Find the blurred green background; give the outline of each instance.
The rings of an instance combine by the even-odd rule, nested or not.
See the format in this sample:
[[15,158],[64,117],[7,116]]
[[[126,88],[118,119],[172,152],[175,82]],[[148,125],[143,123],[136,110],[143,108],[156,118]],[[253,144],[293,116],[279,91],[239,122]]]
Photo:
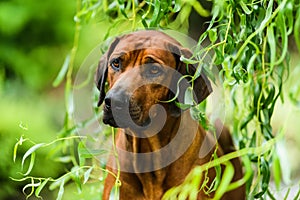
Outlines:
[[[75,25],[73,18],[76,13],[76,1],[47,0],[49,1],[29,0],[1,0],[0,6],[0,119],[0,199],[26,199],[22,193],[22,189],[24,182],[19,183],[11,180],[10,177],[18,178],[21,170],[20,159],[17,159],[17,163],[13,163],[13,149],[16,142],[22,135],[36,142],[50,142],[58,136],[57,134],[63,125],[65,109],[64,104],[64,84],[55,89],[52,84],[60,69],[66,56],[72,50]],[[82,28],[78,52],[75,62],[75,67],[79,67],[85,57],[99,43],[106,31],[101,22],[97,22],[92,25],[82,25]],[[47,155],[47,150],[37,152],[38,156],[37,167],[34,168],[33,174],[42,177],[56,177],[65,172],[65,167],[61,164],[50,161]],[[26,146],[18,150],[18,155],[24,155]],[[52,199],[49,193],[46,199]]]
[[[74,17],[76,13],[76,4],[72,1],[50,0],[46,1],[34,0],[1,0],[0,5],[0,131],[0,200],[26,199],[22,192],[23,182],[19,183],[11,180],[10,177],[18,178],[21,168],[20,159],[13,163],[13,146],[22,135],[36,142],[49,142],[55,139],[63,124],[65,111],[64,102],[64,84],[55,89],[52,84],[60,69],[66,56],[72,48],[75,28]],[[300,115],[299,108],[291,104],[287,97],[285,103],[277,105],[273,123],[275,128],[279,128],[283,125],[286,132],[286,145],[293,177],[299,177],[300,165],[299,159],[300,145],[300,127],[299,123]],[[96,18],[92,23],[82,24],[77,56],[75,62],[75,70],[78,68],[90,51],[101,42],[109,27],[108,21],[101,20]],[[32,175],[44,177],[56,177],[64,173],[66,166],[50,161],[46,150],[38,152],[38,161]],[[296,81],[299,85],[300,66],[298,53],[292,53],[297,51],[291,47],[292,56],[291,61],[292,65],[291,74],[285,87],[286,97]],[[73,194],[78,199],[90,199],[85,196],[91,194],[83,189],[83,194],[76,196],[76,188],[71,186],[66,189],[65,199],[71,199]],[[53,199],[57,195],[49,193],[46,199]],[[17,153],[22,156],[26,150],[26,146]],[[298,182],[297,178],[293,178],[292,182]],[[92,184],[91,187],[100,187]]]

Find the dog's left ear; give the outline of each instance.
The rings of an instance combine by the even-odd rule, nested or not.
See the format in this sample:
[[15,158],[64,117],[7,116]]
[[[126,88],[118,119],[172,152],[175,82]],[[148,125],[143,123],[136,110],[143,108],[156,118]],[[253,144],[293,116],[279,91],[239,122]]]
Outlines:
[[[206,75],[204,74],[202,69],[201,74],[194,81],[193,85],[193,89],[195,96],[194,100],[197,105],[207,98],[212,91],[211,83],[210,82]],[[180,62],[180,57],[179,58],[179,60],[177,64],[177,71],[178,71],[183,75],[189,75],[194,76],[195,73],[197,69],[197,65],[199,68],[199,64],[187,64],[181,61]],[[189,49],[181,48],[180,51],[180,55],[176,55],[179,56],[183,56],[184,57],[188,59],[192,58],[193,54],[192,53]]]
[[94,77],[95,83],[100,93],[98,103],[98,107],[102,104],[106,95],[105,89],[105,85],[108,73],[108,68],[109,62],[108,60],[111,54],[120,40],[120,38],[116,38],[112,43],[109,48],[107,52],[102,56],[99,62],[98,67],[96,71],[95,78]]
[[[187,81],[191,81],[191,77],[194,76],[197,69],[198,64],[187,64],[180,60],[181,55],[185,58],[190,59],[193,55],[191,51],[190,50],[177,45],[171,44],[169,44],[169,49],[172,53],[174,56],[176,63],[176,70],[182,74],[180,75],[190,75]],[[198,104],[207,98],[212,91],[212,88],[210,82],[206,76],[202,71],[201,74],[195,79],[193,83],[189,82],[191,83],[188,84],[193,85],[194,99],[194,103]],[[182,86],[179,82],[179,90],[180,90],[177,95],[177,100],[182,101],[183,101],[186,89],[187,86]],[[171,104],[171,109],[172,109],[171,113],[176,116],[181,112],[178,108],[175,108],[175,104],[173,107]],[[178,77],[173,79],[171,84],[177,84],[179,78]],[[175,95],[173,94],[172,93],[171,97]]]
[[107,77],[108,70],[107,61],[107,51],[101,58],[98,64],[97,71],[96,69],[95,78],[94,76],[95,83],[100,93],[97,106],[99,107],[103,102],[106,94],[105,91],[105,85]]

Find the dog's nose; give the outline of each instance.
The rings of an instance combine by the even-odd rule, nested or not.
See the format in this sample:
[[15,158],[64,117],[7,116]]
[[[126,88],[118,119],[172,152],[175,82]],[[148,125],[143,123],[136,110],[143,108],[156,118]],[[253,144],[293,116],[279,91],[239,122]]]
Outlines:
[[110,97],[106,97],[104,100],[106,109],[110,109],[111,107],[111,98]]
[[104,100],[106,109],[110,110],[112,109],[117,110],[121,110],[125,108],[123,107],[125,107],[127,103],[128,105],[128,100],[123,96],[125,95],[116,95],[112,96],[108,95]]

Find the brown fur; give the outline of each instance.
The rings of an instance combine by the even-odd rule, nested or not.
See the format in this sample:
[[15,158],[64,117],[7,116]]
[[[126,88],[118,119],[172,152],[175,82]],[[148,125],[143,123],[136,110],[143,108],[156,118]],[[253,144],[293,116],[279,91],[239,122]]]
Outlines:
[[[174,39],[158,31],[139,31],[118,38],[114,41],[105,55],[101,58],[97,72],[96,79],[96,84],[100,91],[99,106],[104,102],[104,122],[118,128],[116,139],[116,147],[127,152],[140,153],[148,153],[158,151],[163,147],[169,144],[175,136],[181,123],[184,125],[185,136],[174,151],[182,151],[186,148],[184,152],[177,160],[166,166],[150,172],[139,173],[139,169],[144,166],[160,166],[161,160],[156,157],[156,160],[146,160],[142,163],[127,158],[119,151],[119,161],[121,166],[120,179],[121,183],[120,190],[120,199],[125,200],[156,200],[161,199],[165,192],[172,187],[180,185],[185,179],[189,172],[196,166],[204,164],[210,161],[211,157],[215,150],[213,147],[204,158],[199,158],[199,152],[202,145],[211,145],[215,146],[214,138],[212,137],[204,144],[203,141],[211,133],[207,133],[197,122],[192,119],[188,110],[182,111],[171,103],[162,103],[170,98],[170,92],[167,87],[157,84],[146,84],[133,91],[129,88],[135,88],[138,83],[147,81],[148,72],[142,66],[146,64],[159,63],[160,67],[168,66],[184,74],[195,72],[195,67],[190,66],[188,71],[185,65],[179,61],[179,55],[191,56],[190,51],[181,47],[181,45]],[[147,130],[139,131],[126,125],[126,122],[120,124],[116,122],[115,116],[112,111],[122,114],[122,104],[129,101],[129,107],[130,116],[136,125],[143,127],[147,125],[149,118],[149,112],[155,116],[156,111],[151,111],[151,107],[158,103],[167,111],[165,124],[157,134],[142,138],[139,137],[141,133],[146,134]],[[219,145],[217,152],[219,157],[227,153],[234,151],[232,140],[228,130],[222,126],[221,122],[217,121],[216,124],[217,135],[221,134],[218,141]],[[202,74],[194,83],[194,90],[197,104],[207,97],[211,91],[211,86],[206,77]],[[108,173],[105,183],[103,195],[104,200],[108,199],[115,182],[115,177]],[[241,187],[225,194],[222,199],[245,199],[245,187]],[[242,178],[242,168],[239,158],[231,161],[235,169],[235,174],[232,181]],[[159,76],[149,77],[159,83],[163,81],[171,85],[174,80],[171,75],[164,74]],[[108,166],[115,166],[116,162],[112,154],[109,159],[107,169],[117,175],[117,170]],[[121,68],[117,70],[111,66],[112,60],[118,58]],[[211,182],[215,176],[215,169],[208,169],[208,176]],[[199,191],[198,199],[203,199],[210,198],[213,196],[206,196],[203,191]],[[122,171],[122,166],[129,167],[133,172],[126,172]],[[104,83],[108,82],[109,90],[106,95]],[[190,136],[189,132],[197,131],[195,136]],[[193,140],[191,144],[187,144],[189,140]],[[183,95],[179,93],[178,98]],[[121,121],[125,119],[120,116]],[[118,62],[114,66],[119,66]],[[114,106],[113,102],[117,102]]]

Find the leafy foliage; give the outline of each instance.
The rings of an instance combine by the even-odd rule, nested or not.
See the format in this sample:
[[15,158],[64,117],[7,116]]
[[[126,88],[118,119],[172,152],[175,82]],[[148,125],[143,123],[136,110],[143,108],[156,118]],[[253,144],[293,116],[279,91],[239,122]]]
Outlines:
[[[194,56],[198,56],[200,62],[209,54],[213,54],[211,65],[203,70],[210,71],[209,67],[217,66],[220,70],[219,76],[227,93],[226,99],[231,118],[233,135],[238,144],[238,151],[219,158],[215,158],[209,163],[194,169],[183,184],[168,191],[164,198],[167,199],[176,196],[182,199],[189,197],[194,200],[199,188],[209,187],[208,192],[214,191],[217,199],[227,191],[246,183],[248,198],[259,198],[272,197],[269,187],[271,174],[273,174],[276,186],[280,187],[281,180],[289,180],[289,174],[284,174],[282,170],[282,159],[278,154],[278,145],[283,138],[284,130],[275,131],[271,124],[272,117],[276,103],[280,100],[284,103],[283,92],[283,85],[289,74],[289,37],[293,35],[296,45],[300,52],[300,3],[296,0],[274,0],[266,1],[262,0],[252,1],[248,0],[232,1],[213,0],[211,11],[203,8],[201,2],[189,0],[181,1],[160,1],[156,0],[134,1],[99,1],[91,0],[83,1],[77,0],[77,13],[75,17],[76,29],[74,40],[74,46],[54,84],[58,86],[65,77],[66,81],[65,91],[66,97],[65,102],[67,109],[64,127],[61,135],[67,138],[69,148],[78,147],[78,154],[72,154],[66,159],[71,159],[73,167],[70,172],[57,179],[47,178],[43,179],[39,178],[28,177],[34,164],[30,164],[23,181],[28,178],[32,181],[23,189],[31,187],[31,194],[39,195],[42,188],[52,181],[51,189],[59,188],[57,199],[61,199],[64,191],[64,186],[69,180],[73,180],[80,192],[82,183],[86,183],[96,166],[85,166],[85,158],[91,158],[94,153],[84,154],[84,142],[77,143],[73,140],[75,129],[81,126],[74,124],[72,101],[72,76],[74,61],[79,40],[80,24],[86,22],[93,18],[110,21],[111,25],[104,39],[123,30],[127,30],[130,23],[132,31],[141,28],[172,28],[187,31],[189,18],[192,8],[203,17],[211,16],[207,29],[200,37],[198,42],[199,46],[208,41],[208,45],[203,49],[196,51]],[[204,185],[200,186],[201,173],[212,167],[218,168],[221,164],[225,166],[225,172],[221,180],[215,180],[211,186]],[[241,156],[246,172],[243,179],[230,184],[234,171],[228,160]],[[31,154],[30,163],[34,163],[34,152],[46,144],[35,144],[23,156],[24,161]],[[290,97],[298,105],[297,97],[291,92]],[[67,144],[62,143],[61,149]],[[74,158],[79,158],[79,164]],[[192,61],[185,59],[187,63]],[[67,158],[62,157],[61,161]],[[119,28],[124,23],[124,27]]]

